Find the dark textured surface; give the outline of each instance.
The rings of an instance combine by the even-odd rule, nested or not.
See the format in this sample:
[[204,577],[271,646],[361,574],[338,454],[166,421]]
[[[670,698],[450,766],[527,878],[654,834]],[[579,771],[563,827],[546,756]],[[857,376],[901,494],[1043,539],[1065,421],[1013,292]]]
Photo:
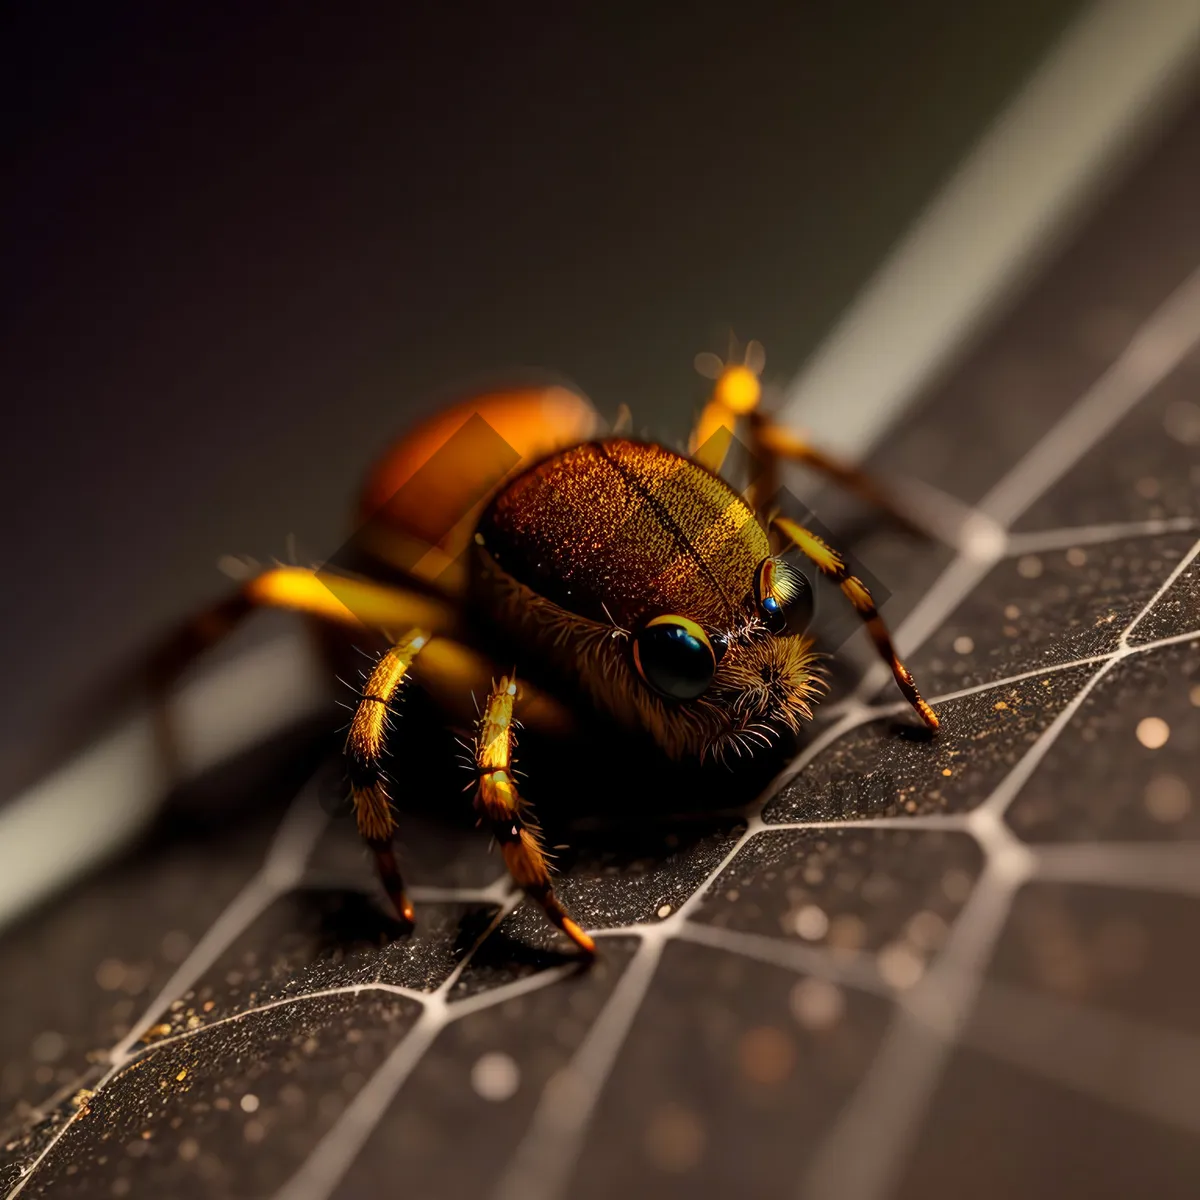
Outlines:
[[832,1027],[808,1029],[797,1018],[796,973],[687,943],[668,946],[654,992],[638,1015],[610,1089],[596,1113],[593,1138],[581,1158],[570,1192],[590,1200],[622,1194],[686,1197],[697,1193],[763,1198],[780,1194],[780,1183],[815,1146],[869,1066],[889,1019],[888,1004],[874,996],[850,994]]
[[793,939],[848,957],[873,954],[902,945],[921,961],[938,950],[978,876],[983,860],[976,842],[967,835],[924,829],[832,829],[765,832],[752,839],[715,881],[695,920],[723,928]]
[[134,1060],[109,1086],[82,1102],[56,1156],[23,1194],[90,1195],[253,1196],[271,1192],[302,1161],[315,1139],[328,1129],[411,1025],[418,1008],[410,1001],[384,994],[356,997],[349,995],[304,1000],[240,1019],[163,1047],[151,1058]]
[[1066,1087],[1050,1084],[973,1051],[961,1051],[951,1064],[907,1173],[894,1194],[901,1200],[923,1200],[932,1195],[971,1195],[982,1200],[1007,1200],[1016,1194],[1034,1200],[1056,1200],[1064,1195],[1113,1200],[1146,1194],[1181,1200],[1193,1195],[1200,1164],[1200,1142],[1192,1132],[1137,1117]]
[[[1041,842],[1200,839],[1200,793],[1195,786],[1200,744],[1200,641],[1151,650],[1119,662],[1087,698],[1068,728],[1056,742],[1008,812],[1011,825],[1023,840]],[[1138,740],[1140,722],[1146,719],[1164,721],[1170,733],[1165,744],[1152,749]]]
[[[886,611],[895,624],[928,602],[931,633],[909,656],[944,725],[936,740],[917,733],[890,688],[822,709],[799,762],[758,808],[639,833],[639,789],[621,749],[574,765],[614,789],[624,828],[585,823],[562,836],[560,894],[584,925],[600,932],[601,961],[584,971],[537,913],[514,901],[452,781],[404,825],[420,928],[395,939],[348,821],[322,812],[323,782],[301,793],[279,855],[300,882],[261,872],[270,826],[244,816],[164,837],[46,907],[0,941],[0,978],[6,979],[3,1096],[13,1115],[2,1177],[30,1196],[268,1196],[291,1179],[290,1200],[400,1193],[423,1197],[782,1196],[1191,1196],[1200,1167],[1200,1035],[1193,947],[1200,930],[1200,614],[1196,610],[1196,531],[1071,529],[1082,524],[1195,516],[1191,365],[1183,365],[1042,486],[1022,496],[1021,534],[1045,534],[978,568],[952,549],[874,532],[859,553],[894,596]],[[1005,477],[1124,350],[1127,341],[1196,263],[1194,111],[1141,176],[1111,200],[986,341],[914,413],[877,465],[916,473],[974,503]],[[528,791],[570,807],[571,773],[548,780],[530,755]],[[228,812],[262,812],[231,785]],[[839,697],[854,683],[839,665]]]
[[[370,1138],[336,1195],[344,1200],[370,1195],[392,1195],[401,1179],[407,1195],[450,1198],[485,1194],[494,1180],[496,1164],[509,1154],[532,1118],[541,1092],[570,1061],[624,971],[634,946],[633,939],[606,939],[604,959],[594,970],[572,974],[553,990],[537,991],[456,1020],[441,1033]],[[491,1086],[514,1089],[511,1096],[495,1096],[481,1083],[501,1055],[520,1066],[515,1079],[498,1078]]]
[[[985,582],[943,624],[920,651],[912,656],[911,667],[932,694],[1094,656],[1114,650],[1123,630],[1145,606],[1195,540],[1195,534],[1178,534],[1074,548],[1074,563],[1066,551],[1023,555],[1000,563]],[[965,637],[973,644],[966,653],[957,653],[954,644]]]
[[1166,1029],[1200,1037],[1200,962],[1194,954],[1180,954],[1180,947],[1194,937],[1200,901],[1196,896],[1163,895],[1150,891],[1119,891],[1095,885],[1031,884],[1021,891],[1015,901],[1008,927],[998,945],[990,975],[1005,983],[1018,984],[1073,1004],[1083,1005]]
[[1077,667],[1007,683],[936,705],[942,727],[939,737],[930,738],[901,716],[883,716],[851,730],[779,790],[764,808],[764,818],[772,823],[796,820],[819,821],[966,811],[982,801],[1016,763],[1089,677],[1095,668]]

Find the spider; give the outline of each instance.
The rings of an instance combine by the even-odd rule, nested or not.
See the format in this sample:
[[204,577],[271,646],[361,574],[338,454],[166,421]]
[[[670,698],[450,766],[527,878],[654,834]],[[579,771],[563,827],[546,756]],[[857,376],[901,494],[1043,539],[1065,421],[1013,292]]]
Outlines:
[[[470,749],[475,809],[495,838],[513,880],[585,955],[593,955],[595,944],[557,899],[541,834],[514,771],[515,734],[520,724],[559,733],[589,710],[646,733],[670,760],[699,759],[763,747],[810,718],[823,686],[819,658],[806,631],[814,606],[810,582],[783,556],[798,551],[839,587],[862,619],[903,695],[931,730],[939,723],[900,658],[866,586],[849,571],[841,554],[811,531],[769,508],[781,460],[804,463],[879,504],[887,502],[865,475],[817,450],[763,411],[763,347],[751,341],[740,356],[698,355],[696,368],[715,382],[684,454],[628,435],[628,411],[607,431],[585,397],[563,386],[544,386],[476,395],[423,421],[394,444],[370,471],[361,494],[355,561],[341,557],[319,569],[277,566],[247,580],[208,634],[255,606],[285,607],[337,624],[384,631],[391,646],[375,661],[356,702],[345,745],[354,816],[398,918],[407,925],[416,919],[395,859],[397,822],[385,768],[399,693],[411,681],[429,692],[446,716],[465,713],[467,698],[484,694]],[[759,472],[746,498],[719,475],[736,430],[743,421]],[[500,652],[513,653],[523,668],[497,671]],[[552,686],[532,686],[529,673]]]

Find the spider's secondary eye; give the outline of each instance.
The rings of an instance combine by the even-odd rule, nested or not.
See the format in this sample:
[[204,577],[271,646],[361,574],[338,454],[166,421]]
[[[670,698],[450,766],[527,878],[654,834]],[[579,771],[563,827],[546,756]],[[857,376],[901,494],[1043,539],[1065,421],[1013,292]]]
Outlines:
[[716,670],[716,657],[708,636],[698,624],[682,616],[664,615],[653,619],[636,634],[633,643],[633,659],[639,674],[648,685],[665,698],[676,700],[689,700],[697,698],[710,686]]
[[755,599],[765,623],[772,632],[778,635],[803,633],[808,627],[814,614],[814,596],[811,584],[805,574],[785,559],[767,557],[758,569],[755,582]]

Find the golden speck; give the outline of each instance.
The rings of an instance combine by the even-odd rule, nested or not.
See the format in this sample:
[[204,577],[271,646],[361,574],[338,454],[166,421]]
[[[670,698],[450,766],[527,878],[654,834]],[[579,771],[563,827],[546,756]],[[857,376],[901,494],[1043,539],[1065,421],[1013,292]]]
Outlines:
[[954,903],[963,903],[969,897],[973,882],[971,876],[965,871],[959,868],[951,868],[944,873],[941,882],[942,890],[946,897]]
[[1086,564],[1087,560],[1087,554],[1083,549],[1075,547],[1067,550],[1065,558],[1069,565],[1076,567],[1080,567]]
[[942,770],[942,775],[945,777],[950,777],[953,773],[951,768],[947,767]]
[[1172,824],[1183,820],[1191,810],[1192,800],[1190,789],[1186,781],[1179,777],[1171,774],[1160,774],[1154,776],[1146,786],[1143,795],[1143,801],[1148,814],[1155,820],[1165,824]]
[[512,1097],[520,1086],[520,1068],[512,1056],[499,1052],[489,1052],[482,1055],[473,1065],[470,1075],[472,1087],[480,1097],[495,1102],[502,1102]]
[[125,980],[126,974],[126,966],[120,960],[109,958],[102,961],[96,968],[95,977],[97,983],[103,990],[110,991],[120,990]]
[[36,1036],[31,1043],[30,1050],[32,1056],[38,1063],[51,1064],[58,1061],[66,1051],[67,1047],[66,1039],[59,1033],[55,1031],[44,1031]]
[[160,944],[160,952],[165,960],[172,963],[181,963],[190,951],[192,946],[192,939],[186,932],[175,930],[167,933],[163,938]]
[[993,706],[996,711],[1000,711],[1007,710],[1010,706],[1004,701],[998,701]]
[[899,990],[904,990],[916,984],[924,973],[924,959],[905,943],[891,943],[880,951],[877,960],[877,964],[881,977],[891,986]]
[[71,1103],[74,1107],[79,1108],[85,1107],[93,1095],[93,1091],[87,1088],[83,1088],[76,1092],[71,1098]]
[[738,1049],[738,1058],[742,1073],[751,1082],[766,1086],[780,1083],[792,1073],[795,1059],[795,1046],[792,1038],[778,1028],[771,1026],[761,1026],[750,1030],[742,1036]]
[[187,1028],[191,1030],[198,1028],[201,1024],[200,1018],[197,1015],[193,1014],[188,1017],[186,1024]]
[[657,911],[657,915],[660,919],[664,919],[669,916],[672,910],[672,906],[669,904],[663,904]]
[[186,1078],[187,1074],[187,1067],[183,1068],[177,1073],[176,1078],[177,1081],[182,1081]]
[[171,1034],[171,1026],[167,1023],[160,1023],[149,1028],[142,1036],[141,1041],[148,1042]]
[[1017,573],[1027,579],[1037,579],[1043,572],[1043,562],[1037,555],[1024,555],[1017,562]]
[[257,1111],[260,1104],[259,1098],[254,1094],[248,1093],[243,1095],[240,1101],[240,1106],[243,1111],[249,1114]]
[[841,914],[830,921],[829,944],[835,953],[852,954],[860,949],[866,939],[866,926],[860,918],[852,914]]
[[1159,749],[1168,741],[1170,734],[1170,727],[1166,721],[1157,717],[1148,717],[1141,720],[1136,727],[1136,735],[1139,742],[1148,749]]
[[954,639],[953,648],[956,653],[962,655],[967,655],[972,653],[974,649],[974,643],[972,638],[966,635],[962,635]]
[[210,999],[205,1002],[202,1007],[202,1010],[206,1013],[212,1012],[215,1006],[215,1002]]
[[1175,440],[1185,445],[1200,445],[1200,407],[1188,400],[1175,400],[1169,404],[1164,414],[1163,424],[1167,434]]
[[928,910],[919,910],[906,924],[906,934],[909,941],[916,949],[925,952],[936,950],[942,943],[948,931],[947,923],[938,913]]
[[825,936],[829,929],[829,919],[825,913],[820,907],[813,905],[806,905],[796,913],[793,922],[794,931],[801,937],[812,941],[819,940]]
[[806,1028],[813,1030],[827,1029],[838,1023],[844,1011],[845,1001],[841,988],[826,980],[810,977],[801,980],[792,988],[789,998],[790,1008],[797,1021]]
[[692,1111],[674,1103],[667,1103],[652,1113],[647,1124],[644,1143],[647,1156],[654,1165],[665,1171],[682,1172],[693,1169],[700,1162],[705,1140],[704,1129],[699,1119]]

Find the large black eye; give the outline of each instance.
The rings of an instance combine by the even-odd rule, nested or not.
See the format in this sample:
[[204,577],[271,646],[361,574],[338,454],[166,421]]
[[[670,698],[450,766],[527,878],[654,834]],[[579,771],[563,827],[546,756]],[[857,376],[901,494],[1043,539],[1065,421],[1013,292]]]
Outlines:
[[687,618],[675,615],[664,615],[653,619],[636,634],[633,643],[634,663],[643,680],[659,694],[673,700],[691,700],[701,695],[711,685],[716,669],[716,657],[709,639],[701,627]]
[[766,558],[759,567],[755,583],[755,599],[764,622],[771,631],[778,635],[803,633],[812,621],[814,610],[814,596],[811,584],[805,574],[785,558]]

